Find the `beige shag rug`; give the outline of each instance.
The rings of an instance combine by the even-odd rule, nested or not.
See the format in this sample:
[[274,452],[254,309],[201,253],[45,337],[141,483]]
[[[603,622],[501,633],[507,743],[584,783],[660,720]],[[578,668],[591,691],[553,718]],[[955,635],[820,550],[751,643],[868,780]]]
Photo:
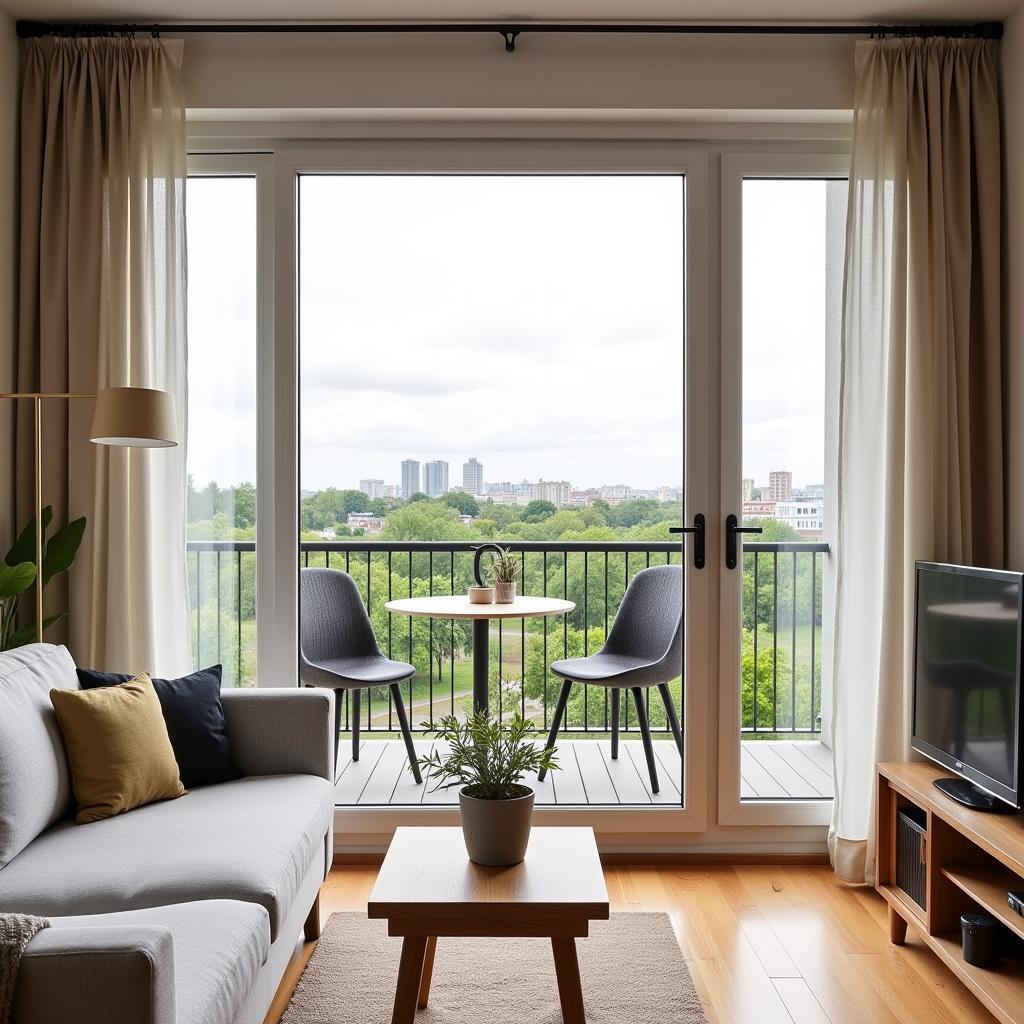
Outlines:
[[[592,921],[589,938],[576,940],[588,1024],[708,1024],[667,914],[616,913],[607,921]],[[418,1011],[417,1024],[493,1024],[502,1020],[526,1024],[562,1024],[550,942],[542,939],[496,939],[440,938],[438,942],[428,1008]],[[332,914],[281,1021],[286,1024],[390,1024],[402,939],[388,937],[386,923],[355,913]]]

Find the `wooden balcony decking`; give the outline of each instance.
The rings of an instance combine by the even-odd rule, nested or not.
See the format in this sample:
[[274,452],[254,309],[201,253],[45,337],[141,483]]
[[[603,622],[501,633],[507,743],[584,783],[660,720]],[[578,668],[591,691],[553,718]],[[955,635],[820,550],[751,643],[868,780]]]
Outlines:
[[[679,804],[681,765],[674,743],[662,738],[655,742],[661,793],[652,794],[640,739],[622,739],[618,760],[612,761],[608,737],[558,742],[561,770],[550,774],[542,784],[531,779],[539,805],[649,806]],[[351,744],[343,736],[335,795],[336,806],[386,806],[457,805],[457,790],[432,792],[429,783],[418,787],[408,769],[402,740],[366,740],[361,744],[359,762],[351,761]],[[741,763],[743,800],[786,799],[832,799],[833,791],[831,753],[817,741],[757,741],[743,741]],[[417,750],[425,754],[433,748],[432,740],[416,739]]]

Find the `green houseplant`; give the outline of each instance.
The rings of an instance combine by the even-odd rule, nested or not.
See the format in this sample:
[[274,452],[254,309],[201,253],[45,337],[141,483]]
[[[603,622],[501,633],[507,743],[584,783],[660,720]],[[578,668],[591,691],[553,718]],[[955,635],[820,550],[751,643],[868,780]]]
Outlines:
[[495,602],[502,604],[514,603],[516,595],[516,582],[521,571],[521,561],[508,549],[498,547],[496,553],[492,554],[492,562],[484,567],[483,574],[486,582],[495,587]]
[[536,726],[516,714],[507,724],[481,710],[463,721],[452,715],[444,716],[437,725],[424,723],[429,732],[449,745],[446,754],[437,750],[419,760],[420,771],[429,772],[435,790],[459,786],[461,822],[468,854],[475,863],[491,866],[507,866],[523,861],[529,839],[534,801],[534,791],[521,781],[527,776],[558,768],[555,749],[546,750],[536,744]]
[[[0,650],[7,650],[24,645],[36,639],[36,622],[18,625],[18,614],[24,595],[35,582],[37,574],[35,559],[35,536],[36,524],[34,516],[23,530],[0,564]],[[86,525],[85,517],[71,521],[48,537],[47,533],[52,521],[52,506],[46,506],[42,512],[42,583],[44,587],[56,576],[63,574],[70,568],[79,549]],[[43,629],[60,620],[66,613],[60,612],[44,618]]]

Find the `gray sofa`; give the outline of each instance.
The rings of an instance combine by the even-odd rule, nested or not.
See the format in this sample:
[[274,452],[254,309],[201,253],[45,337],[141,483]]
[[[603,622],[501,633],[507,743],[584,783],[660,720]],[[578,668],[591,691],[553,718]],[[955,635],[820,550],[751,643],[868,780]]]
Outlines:
[[223,701],[234,757],[245,777],[226,784],[197,788],[177,800],[153,804],[110,819],[79,826],[72,823],[73,804],[62,740],[48,697],[50,687],[78,688],[74,664],[65,648],[38,644],[0,655],[0,911],[49,916],[53,925],[34,936],[22,958],[14,999],[13,1024],[261,1024],[304,926],[307,939],[319,936],[319,890],[332,862],[333,791],[332,692],[320,689],[224,690]]

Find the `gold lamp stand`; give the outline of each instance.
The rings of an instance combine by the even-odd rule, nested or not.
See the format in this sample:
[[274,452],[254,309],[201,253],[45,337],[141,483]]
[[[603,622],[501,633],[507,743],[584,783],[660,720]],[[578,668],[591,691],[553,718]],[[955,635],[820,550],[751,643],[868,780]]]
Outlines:
[[42,405],[45,400],[73,400],[96,399],[96,406],[90,438],[94,443],[123,447],[172,447],[178,443],[173,398],[168,392],[152,389],[123,387],[104,389],[96,393],[42,392],[22,392],[0,393],[0,399],[24,400],[33,402],[34,444],[35,560],[36,568],[36,640],[43,642],[43,541],[42,518]]

